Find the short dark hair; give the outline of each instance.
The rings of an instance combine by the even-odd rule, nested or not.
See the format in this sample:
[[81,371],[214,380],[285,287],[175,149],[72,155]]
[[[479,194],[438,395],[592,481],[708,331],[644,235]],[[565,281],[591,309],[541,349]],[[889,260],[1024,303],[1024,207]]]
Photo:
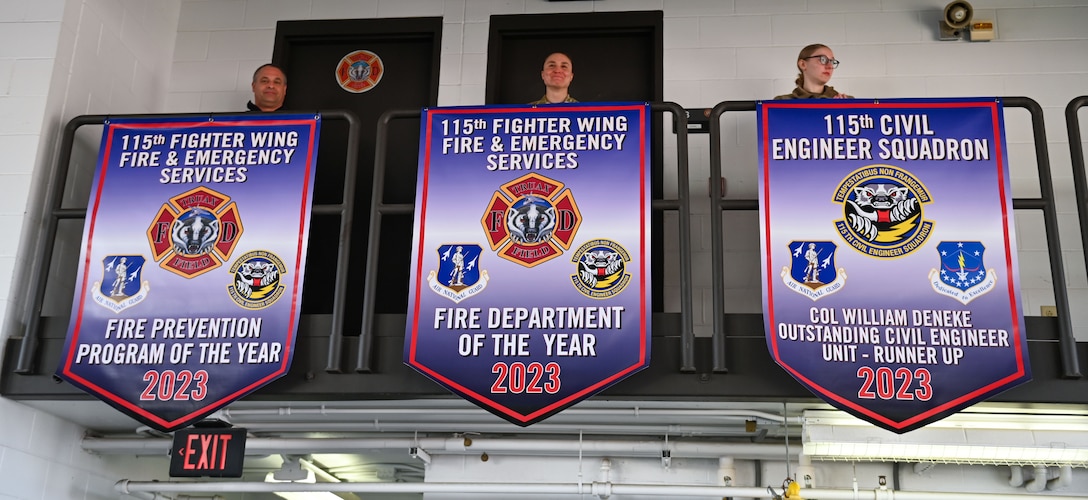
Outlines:
[[274,68],[280,71],[284,76],[284,82],[286,85],[287,81],[286,73],[283,69],[276,65],[271,63],[267,63],[258,67],[253,73],[252,82],[256,83],[258,73],[263,69],[269,67]]

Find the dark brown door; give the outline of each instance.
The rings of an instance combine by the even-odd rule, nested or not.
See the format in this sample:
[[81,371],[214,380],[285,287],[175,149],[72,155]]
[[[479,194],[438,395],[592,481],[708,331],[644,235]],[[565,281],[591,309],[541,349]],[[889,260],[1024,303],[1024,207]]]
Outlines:
[[[442,18],[406,18],[345,20],[285,21],[278,22],[273,62],[284,68],[289,82],[284,108],[293,111],[346,109],[354,113],[361,121],[360,143],[351,238],[348,293],[344,335],[357,335],[361,316],[362,287],[365,275],[375,153],[375,135],[380,115],[389,110],[416,110],[437,104]],[[315,214],[312,218],[302,309],[303,314],[324,314],[331,313],[339,237],[339,216]],[[406,306],[412,219],[411,214],[383,218],[381,239],[381,265],[378,280],[381,291],[376,298],[376,312],[404,314]],[[414,197],[419,128],[418,119],[392,121],[383,194],[385,203],[411,203]],[[348,126],[345,120],[323,121],[313,203],[340,203],[343,194]],[[342,60],[351,54],[369,64],[371,72],[381,70],[380,81],[355,85],[354,90],[370,87],[361,93],[343,89],[336,71]],[[371,54],[380,59],[377,65]]]
[[[522,104],[536,100],[545,93],[540,74],[545,57],[554,52],[563,52],[571,58],[574,75],[569,94],[581,102],[600,101],[611,102],[624,101],[663,102],[663,12],[657,11],[559,14],[504,15],[491,17],[488,47],[487,85],[485,92],[487,104]],[[663,289],[664,278],[663,213],[655,210],[652,217],[652,241],[653,311],[664,310]],[[659,113],[655,113],[652,128],[652,193],[655,199],[663,199],[662,166],[662,121]]]
[[545,93],[540,74],[545,57],[554,52],[563,52],[571,58],[575,76],[570,87],[570,95],[581,101],[640,101],[657,102],[663,100],[662,31],[662,11],[657,11],[636,12],[518,15],[491,16],[490,25],[486,98],[488,104],[520,104],[536,100]]

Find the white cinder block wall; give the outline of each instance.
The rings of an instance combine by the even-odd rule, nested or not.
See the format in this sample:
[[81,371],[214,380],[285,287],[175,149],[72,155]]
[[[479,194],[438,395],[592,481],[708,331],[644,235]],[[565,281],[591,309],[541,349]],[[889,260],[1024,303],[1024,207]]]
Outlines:
[[[997,39],[989,43],[937,42],[935,29],[945,0],[613,0],[552,2],[537,0],[0,0],[0,205],[0,229],[21,237],[0,240],[0,339],[20,334],[25,264],[31,260],[38,223],[41,175],[54,159],[60,130],[70,117],[91,113],[231,111],[244,109],[252,69],[271,58],[276,20],[422,16],[444,17],[439,105],[479,104],[483,101],[488,21],[493,14],[635,10],[664,11],[665,98],[687,108],[711,107],[722,100],[765,99],[792,89],[794,57],[801,46],[817,41],[831,46],[842,63],[831,84],[857,97],[1027,96],[1043,106],[1049,154],[1059,201],[1062,247],[1075,329],[1080,340],[1088,340],[1088,307],[1088,287],[1076,213],[1064,115],[1065,104],[1088,91],[1088,0],[975,0],[976,19],[995,19]],[[0,499],[111,498],[118,462],[105,463],[78,451],[80,429],[55,417],[0,399]],[[754,214],[726,213],[727,312],[759,312],[760,304],[757,257],[757,226]],[[1025,313],[1034,314],[1054,301],[1041,221],[1037,214],[1016,214]],[[754,115],[725,116],[723,122],[728,197],[755,198],[756,170]],[[1015,196],[1038,196],[1034,147],[1027,112],[1010,109],[1006,117]],[[710,263],[708,203],[698,200],[692,227],[697,269]],[[692,194],[706,193],[708,137],[691,136]],[[711,284],[704,273],[696,273],[697,329],[709,334]],[[678,282],[668,282],[668,306],[677,309]],[[674,245],[665,260],[678,258]],[[676,151],[667,143],[666,159]]]
[[[117,0],[0,0],[0,159],[0,228],[5,234],[22,236],[0,238],[0,325],[0,340],[21,335],[23,291],[12,283],[23,283],[26,263],[31,262],[38,228],[42,174],[54,160],[61,130],[68,120],[82,114],[161,112],[167,92],[180,0],[121,1]],[[122,476],[152,477],[162,474],[161,467],[151,467],[136,460],[107,460],[82,452],[79,441],[85,430],[73,423],[0,397],[0,499],[22,500],[119,498],[112,485]],[[0,341],[0,356],[5,345]],[[47,372],[55,367],[40,367]]]

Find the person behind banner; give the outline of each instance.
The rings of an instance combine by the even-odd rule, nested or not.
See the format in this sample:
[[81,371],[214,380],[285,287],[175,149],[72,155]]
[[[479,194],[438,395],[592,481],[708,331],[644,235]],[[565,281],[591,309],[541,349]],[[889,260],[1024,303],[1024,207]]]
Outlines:
[[538,100],[528,103],[536,105],[544,104],[573,103],[580,102],[569,95],[569,86],[573,78],[572,60],[565,54],[557,52],[549,55],[545,61],[540,75],[546,87],[546,94]]
[[253,100],[247,103],[247,107],[250,112],[273,112],[281,109],[286,95],[287,85],[285,72],[280,68],[272,64],[264,64],[255,70],[252,81]]
[[795,81],[796,87],[792,93],[776,96],[775,100],[790,99],[837,98],[852,98],[852,96],[839,92],[831,86],[827,85],[839,63],[830,48],[822,44],[812,44],[805,47],[800,51],[796,64],[800,73]]

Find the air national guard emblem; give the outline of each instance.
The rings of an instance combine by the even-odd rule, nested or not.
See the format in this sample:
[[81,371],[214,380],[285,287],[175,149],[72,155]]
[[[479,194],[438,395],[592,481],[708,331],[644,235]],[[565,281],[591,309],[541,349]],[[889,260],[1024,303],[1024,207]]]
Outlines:
[[841,290],[845,286],[846,276],[845,270],[841,268],[836,268],[835,261],[836,244],[829,241],[792,241],[789,246],[791,254],[791,267],[782,269],[781,276],[784,283],[790,290],[806,296],[815,301]]
[[479,266],[483,248],[477,244],[458,243],[441,245],[438,249],[438,256],[439,266],[437,271],[430,271],[427,279],[430,289],[436,293],[456,303],[483,291],[487,284],[489,277],[486,270],[481,270]]
[[336,69],[335,73],[338,84],[345,90],[352,93],[362,93],[370,90],[378,84],[384,74],[384,65],[381,59],[375,53],[365,50],[356,50],[344,56],[340,61]]
[[909,254],[922,246],[931,234],[933,223],[923,218],[923,206],[931,201],[928,191],[923,184],[908,171],[888,165],[873,165],[853,171],[837,187],[833,200],[843,206],[844,218],[835,222],[837,231],[847,244],[863,254],[877,258],[896,258]]
[[494,193],[481,222],[491,248],[496,251],[499,257],[529,268],[558,257],[565,249],[569,249],[581,223],[581,216],[570,190],[564,188],[564,184],[537,174],[531,173],[503,185]]
[[237,259],[229,269],[234,277],[234,282],[228,289],[229,296],[239,305],[247,309],[255,310],[265,308],[273,304],[281,297],[285,290],[285,286],[281,282],[281,278],[286,271],[283,261],[274,253],[262,250],[254,250],[246,253]]
[[141,272],[146,259],[142,255],[109,255],[103,259],[103,280],[95,283],[92,289],[92,294],[94,302],[117,313],[142,302],[147,296],[149,291],[149,282],[141,280]]
[[571,261],[577,264],[576,274],[571,275],[572,283],[579,292],[588,297],[596,299],[605,299],[615,296],[624,290],[631,280],[631,274],[626,271],[626,265],[632,259],[624,247],[613,241],[605,239],[595,239],[583,244],[574,254]]
[[936,246],[940,259],[940,269],[932,269],[928,277],[935,292],[957,299],[965,305],[976,298],[992,290],[997,282],[996,272],[992,269],[987,270],[983,262],[984,247],[981,242],[954,242],[942,241]]

